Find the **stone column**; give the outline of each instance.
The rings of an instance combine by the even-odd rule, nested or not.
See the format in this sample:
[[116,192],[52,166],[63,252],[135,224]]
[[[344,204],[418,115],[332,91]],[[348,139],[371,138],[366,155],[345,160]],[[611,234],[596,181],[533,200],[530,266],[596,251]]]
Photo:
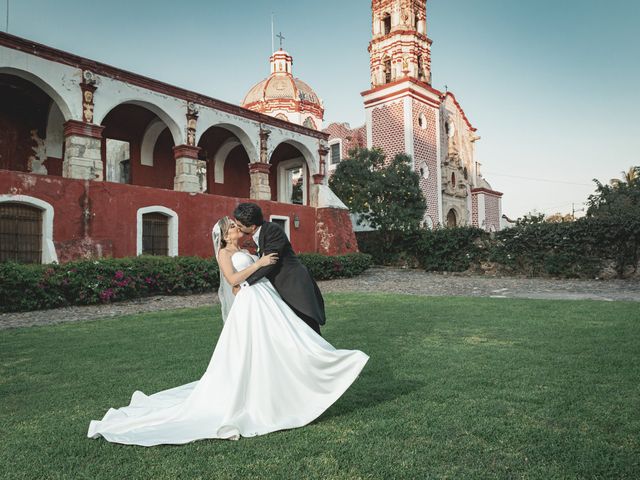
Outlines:
[[176,164],[176,175],[174,178],[174,190],[179,191],[197,193],[201,192],[200,185],[200,181],[198,175],[198,155],[200,148],[195,146],[185,145],[181,145],[173,147],[174,156]]
[[321,145],[318,150],[319,158],[319,173],[313,174],[312,176],[313,180],[309,190],[310,196],[308,205],[318,207],[319,205],[321,195],[320,191],[325,182],[325,165],[326,157],[329,152],[328,147]]
[[250,198],[256,200],[271,200],[271,191],[269,179],[269,174],[271,166],[269,163],[256,162],[249,164],[249,170],[251,183],[250,188]]
[[78,179],[94,180],[103,181],[102,139],[103,126],[96,125],[73,120],[69,120],[64,125],[65,149],[63,164],[63,177]]

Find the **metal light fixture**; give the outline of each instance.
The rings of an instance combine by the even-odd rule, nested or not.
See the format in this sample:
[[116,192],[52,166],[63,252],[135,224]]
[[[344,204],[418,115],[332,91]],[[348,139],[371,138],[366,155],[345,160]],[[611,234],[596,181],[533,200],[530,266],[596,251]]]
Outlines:
[[294,214],[293,219],[294,228],[297,229],[299,228],[300,224],[300,220],[298,215],[296,214]]

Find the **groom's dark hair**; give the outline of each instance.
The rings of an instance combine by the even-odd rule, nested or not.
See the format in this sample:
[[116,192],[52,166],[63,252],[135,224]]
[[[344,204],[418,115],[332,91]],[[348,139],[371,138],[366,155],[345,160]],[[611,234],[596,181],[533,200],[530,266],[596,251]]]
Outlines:
[[260,226],[264,223],[262,210],[257,204],[253,203],[240,203],[234,211],[234,217],[245,226],[249,227],[253,225]]

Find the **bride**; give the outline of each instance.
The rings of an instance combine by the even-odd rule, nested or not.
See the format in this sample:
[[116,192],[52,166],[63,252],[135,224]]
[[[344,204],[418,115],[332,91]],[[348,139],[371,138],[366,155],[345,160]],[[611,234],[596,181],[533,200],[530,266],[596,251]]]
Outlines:
[[232,219],[224,217],[216,225],[213,232],[216,255],[221,271],[221,300],[225,322],[208,367],[200,380],[147,396],[139,391],[134,392],[129,405],[118,409],[109,409],[103,419],[91,421],[88,432],[90,438],[102,437],[111,442],[147,446],[162,444],[182,444],[201,439],[223,439],[234,440],[307,425],[319,416],[338,399],[355,380],[368,360],[368,355],[356,350],[337,350],[297,317],[266,278],[240,290],[234,299],[229,285],[237,285],[258,269],[277,261],[276,254],[266,255],[259,259],[240,249],[238,242],[243,235]]

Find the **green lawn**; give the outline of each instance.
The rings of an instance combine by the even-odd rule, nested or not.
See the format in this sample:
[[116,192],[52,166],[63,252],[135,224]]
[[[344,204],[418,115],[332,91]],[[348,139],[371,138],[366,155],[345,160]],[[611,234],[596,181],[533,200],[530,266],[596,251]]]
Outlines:
[[210,308],[141,315],[83,323],[0,331],[0,478],[35,479],[192,479],[340,479],[517,478],[560,479],[587,478],[640,479],[640,304],[632,303],[412,297],[391,295],[341,294],[326,296],[329,320],[323,335],[338,348],[360,348],[372,358],[354,386],[319,419],[307,427],[234,442],[202,441],[184,446],[130,447],[85,438],[89,420],[101,418],[108,407],[126,405],[135,388],[150,393],[198,379],[206,366],[222,325],[218,311]]

